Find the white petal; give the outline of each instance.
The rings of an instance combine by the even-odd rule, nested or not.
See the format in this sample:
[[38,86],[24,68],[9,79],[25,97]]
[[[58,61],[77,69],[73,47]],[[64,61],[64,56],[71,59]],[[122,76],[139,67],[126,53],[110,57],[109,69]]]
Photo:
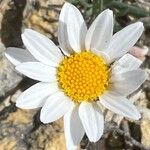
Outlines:
[[77,147],[80,143],[85,133],[84,129],[80,120],[78,112],[78,106],[73,106],[71,110],[64,115],[64,129],[66,141],[67,149],[76,149]]
[[61,47],[63,52],[65,53],[63,54],[70,56],[68,55],[73,54],[74,51],[72,49],[69,43],[67,30],[67,26],[66,22],[68,14],[68,7],[71,6],[67,3],[65,3],[62,8],[60,14],[59,18],[58,33],[58,39],[60,46]]
[[96,50],[93,49],[92,52],[97,55],[101,57],[105,60],[105,62],[109,67],[110,63],[110,58],[108,54],[102,51]]
[[86,133],[88,137],[91,142],[95,142],[99,140],[103,133],[104,125],[104,118],[102,113],[98,105],[95,103],[82,102],[79,107],[79,115],[84,128]]
[[40,119],[43,123],[49,123],[54,121],[60,118],[70,110],[68,109],[71,109],[73,104],[67,96],[65,96],[63,92],[56,92],[47,99],[46,102],[41,110]]
[[24,33],[22,34],[22,38],[23,42],[26,47],[35,58],[41,62],[48,65],[52,66],[56,66],[60,61],[63,57],[63,56],[60,50],[59,49],[53,42],[43,35],[37,32],[30,29],[26,29]]
[[139,88],[142,84],[147,78],[147,76],[146,72],[140,69],[136,70],[131,71],[116,75],[113,77],[112,78],[112,83],[110,91],[111,90],[117,92],[115,93],[120,93],[122,95],[126,96],[130,94]]
[[66,18],[65,22],[67,26],[68,38],[70,45],[75,52],[80,52],[81,50],[85,50],[84,41],[85,43],[85,37],[87,30],[87,28],[83,18],[80,12],[76,7],[71,4],[67,3],[64,4],[68,6],[66,6],[68,10],[67,11],[67,16],[65,16]]
[[15,66],[21,64],[19,63],[28,62],[30,61],[31,62],[36,62],[37,61],[27,50],[19,48],[11,47],[10,47],[6,49],[5,54],[5,55],[11,63],[15,65]]
[[54,93],[58,91],[59,89],[57,85],[57,83],[46,83],[40,82],[32,86],[22,93],[19,97],[16,102],[16,106],[20,108],[27,109],[32,109],[40,107],[42,107],[45,102],[47,97]]
[[45,65],[39,62],[25,62],[27,63],[23,63],[17,66],[16,65],[16,70],[28,77],[33,79],[36,80],[46,82],[52,82],[56,81],[56,68]]
[[101,51],[105,50],[108,45],[109,41],[110,43],[110,38],[112,37],[113,29],[113,12],[111,10],[107,9],[108,10],[103,11],[94,21],[90,27],[87,33],[85,43],[87,51],[88,50],[96,49],[97,50]]
[[135,44],[140,37],[143,32],[144,29],[143,24],[144,23],[138,22],[133,24],[132,24],[126,27],[120,31],[113,35],[113,36],[106,51],[110,57],[111,58],[111,62],[115,60],[115,59],[120,57],[122,56],[129,51],[131,47]]
[[112,67],[112,73],[114,74],[118,74],[123,73],[129,71],[138,69],[139,67],[142,63],[142,61],[133,56],[129,54],[125,54],[125,55],[118,60],[119,61],[114,62],[113,66]]
[[133,119],[138,120],[141,116],[139,112],[136,108],[132,103],[132,102],[127,99],[124,97],[114,93],[107,93],[102,96],[98,98],[101,100],[99,101],[103,106],[112,111],[116,113],[125,117],[127,117]]

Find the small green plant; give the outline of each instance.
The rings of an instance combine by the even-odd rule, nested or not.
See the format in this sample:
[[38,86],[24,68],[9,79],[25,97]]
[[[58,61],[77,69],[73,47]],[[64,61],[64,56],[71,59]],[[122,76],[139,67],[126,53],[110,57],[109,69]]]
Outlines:
[[105,9],[109,8],[109,9],[113,10],[113,11],[115,15],[115,25],[114,32],[116,32],[121,29],[127,24],[128,20],[127,15],[133,16],[136,19],[138,19],[142,17],[150,16],[150,12],[136,5],[136,3],[130,1],[114,0],[69,0],[67,1],[73,4],[79,8],[80,8],[85,18],[88,25],[92,22],[99,13]]

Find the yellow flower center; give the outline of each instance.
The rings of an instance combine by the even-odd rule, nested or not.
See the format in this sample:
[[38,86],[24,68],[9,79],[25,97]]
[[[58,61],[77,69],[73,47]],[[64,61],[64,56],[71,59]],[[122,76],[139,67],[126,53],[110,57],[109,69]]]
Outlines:
[[97,101],[95,100],[99,97],[98,96],[102,95],[107,88],[108,87],[109,69],[105,62],[103,58],[92,53],[92,52],[85,51],[78,54],[71,55],[70,57],[65,57],[63,61],[59,64],[57,75],[58,81],[60,87],[64,92],[67,95],[75,102],[80,103],[83,101]]

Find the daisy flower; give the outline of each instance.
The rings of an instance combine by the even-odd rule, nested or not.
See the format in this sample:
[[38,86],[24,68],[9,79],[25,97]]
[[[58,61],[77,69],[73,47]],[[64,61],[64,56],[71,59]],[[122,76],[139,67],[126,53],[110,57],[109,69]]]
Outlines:
[[146,79],[146,73],[139,68],[141,61],[126,52],[135,44],[141,35],[144,29],[143,24],[139,22],[130,25],[113,35],[113,12],[108,9],[99,14],[88,30],[81,14],[77,8],[69,3],[65,3],[61,11],[59,19],[58,39],[60,47],[57,47],[53,42],[43,35],[30,29],[26,29],[22,35],[23,42],[27,50],[16,48],[8,48],[6,51],[6,57],[16,66],[16,70],[28,77],[41,82],[34,85],[22,93],[16,102],[17,107],[25,109],[31,109],[41,107],[40,120],[44,123],[50,123],[64,116],[64,129],[67,146],[68,149],[75,149],[78,144],[79,144],[85,133],[91,142],[95,142],[99,140],[103,133],[104,125],[104,118],[100,108],[101,104],[108,109],[122,116],[136,120],[140,118],[140,114],[134,105],[126,97],[131,93],[140,87],[140,86]]

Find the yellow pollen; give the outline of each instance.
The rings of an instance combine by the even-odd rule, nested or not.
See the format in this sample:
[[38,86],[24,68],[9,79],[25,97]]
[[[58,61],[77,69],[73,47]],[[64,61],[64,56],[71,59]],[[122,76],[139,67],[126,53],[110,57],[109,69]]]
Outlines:
[[66,95],[70,97],[73,101],[77,103],[81,103],[83,101],[96,101],[97,98],[104,93],[108,86],[109,74],[109,69],[105,62],[103,58],[92,53],[92,52],[85,51],[78,54],[75,54],[68,57],[65,57],[61,63],[59,65],[57,72],[57,77],[60,88],[63,90]]

